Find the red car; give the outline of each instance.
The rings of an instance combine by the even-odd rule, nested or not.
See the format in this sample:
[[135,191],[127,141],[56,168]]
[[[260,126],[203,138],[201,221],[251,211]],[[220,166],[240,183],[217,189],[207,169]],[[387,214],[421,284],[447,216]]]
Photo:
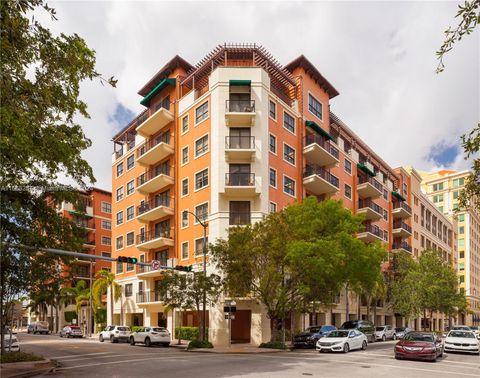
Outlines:
[[395,359],[412,359],[436,361],[438,357],[443,357],[443,346],[440,338],[438,338],[436,334],[431,332],[410,332],[403,337],[395,346]]

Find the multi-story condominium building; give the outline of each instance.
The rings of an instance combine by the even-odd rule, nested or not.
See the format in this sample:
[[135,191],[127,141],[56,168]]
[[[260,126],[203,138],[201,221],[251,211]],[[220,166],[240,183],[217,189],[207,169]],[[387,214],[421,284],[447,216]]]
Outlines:
[[[143,262],[159,261],[164,265],[189,264],[199,270],[203,259],[203,229],[190,213],[208,222],[208,241],[213,242],[220,237],[226,237],[229,226],[249,224],[311,194],[321,200],[329,198],[341,199],[345,207],[365,216],[365,231],[357,236],[365,242],[381,241],[389,251],[403,250],[411,252],[412,226],[410,204],[412,192],[408,179],[399,175],[330,110],[330,101],[340,93],[303,55],[282,67],[264,48],[254,45],[220,45],[194,66],[178,56],[174,57],[140,89],[141,103],[147,108],[113,138],[112,178],[114,224],[113,228],[114,256],[134,256]],[[173,314],[167,313],[155,289],[162,272],[119,263],[115,267],[118,282],[124,286],[124,294],[109,317],[109,322],[131,325],[166,325],[170,328],[179,323]],[[261,304],[249,299],[238,299],[236,318],[232,327],[234,340],[257,344],[270,339],[270,322]],[[228,324],[224,317],[222,304],[209,308],[209,338],[215,343],[228,343]],[[346,320],[344,298],[340,296],[337,308],[319,313],[312,321],[339,325]],[[378,307],[378,323],[399,324],[400,320],[384,307]],[[350,318],[366,317],[367,309],[352,298]],[[183,320],[191,326],[196,320],[196,313],[187,313]]]
[[471,208],[467,210],[463,209],[458,209],[458,199],[460,192],[463,188],[467,179],[471,174],[469,170],[463,171],[457,171],[442,170],[431,173],[422,172],[422,189],[441,212],[451,219],[455,219],[458,223],[458,239],[457,243],[458,253],[458,260],[457,267],[460,290],[465,293],[468,305],[472,313],[467,315],[460,320],[461,323],[471,325],[480,325],[480,214],[478,209]]

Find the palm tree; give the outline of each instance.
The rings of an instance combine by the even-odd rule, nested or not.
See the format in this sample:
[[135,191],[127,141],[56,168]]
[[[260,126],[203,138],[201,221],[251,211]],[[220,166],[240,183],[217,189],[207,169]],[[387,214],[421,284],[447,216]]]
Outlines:
[[82,304],[86,301],[88,302],[90,298],[90,288],[88,288],[86,283],[84,280],[80,280],[72,287],[65,287],[60,290],[62,298],[65,300],[74,300],[76,304],[77,317],[80,313],[80,309]]
[[94,308],[104,308],[104,306],[101,299],[103,295],[107,294],[108,289],[110,288],[110,310],[113,323],[114,302],[118,301],[122,294],[122,287],[115,280],[115,275],[111,272],[103,269],[96,272],[96,279],[93,285],[92,293],[92,297],[93,303]]

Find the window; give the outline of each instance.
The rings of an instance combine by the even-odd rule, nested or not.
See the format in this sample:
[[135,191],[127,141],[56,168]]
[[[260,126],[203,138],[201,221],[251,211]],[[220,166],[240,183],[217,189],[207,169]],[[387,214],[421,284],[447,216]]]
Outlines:
[[269,105],[269,116],[275,120],[276,120],[276,104],[275,102],[270,100]]
[[460,247],[464,247],[465,245],[465,240],[463,239],[459,239],[458,242],[458,246]]
[[408,185],[405,183],[403,183],[403,194],[406,195],[408,194]]
[[384,229],[383,235],[384,233],[383,237],[384,241],[387,241],[388,243],[388,231],[385,231]]
[[[207,220],[208,216],[208,203],[204,203],[195,207],[195,215],[203,222]],[[198,223],[197,219],[196,221],[195,219],[195,223]]]
[[458,209],[458,205],[459,207],[458,203],[454,203],[453,206],[453,210],[454,210]]
[[276,170],[271,168],[270,169],[270,174],[269,178],[270,186],[277,188],[276,187]]
[[111,239],[110,237],[102,236],[101,239],[101,244],[103,245],[110,246],[111,244]]
[[443,182],[441,183],[433,184],[433,191],[438,191],[443,190]]
[[101,228],[105,230],[111,230],[111,221],[103,220],[101,222]]
[[459,283],[464,283],[465,279],[464,275],[460,275],[459,278]]
[[383,217],[385,221],[388,221],[388,211],[384,209],[383,212]]
[[465,220],[465,214],[462,214],[458,215],[458,222],[464,222]]
[[128,234],[127,232],[126,239],[126,245],[129,246],[133,245],[134,243],[134,232],[129,232]]
[[277,207],[276,203],[272,202],[269,202],[269,213],[275,213],[277,211]]
[[189,118],[187,114],[184,118],[183,116],[182,123],[182,133],[186,133],[188,131],[189,125]]
[[465,264],[466,263],[462,262],[458,264],[458,270],[460,271],[464,271],[465,269]]
[[284,192],[292,196],[295,196],[295,181],[290,178],[286,176],[284,176]]
[[[126,284],[125,287],[125,297],[129,297],[133,295],[133,285],[131,282],[130,284]],[[128,270],[128,265],[127,267],[127,272]]]
[[[203,255],[204,251],[204,247],[203,238],[201,238],[195,240],[195,256],[199,256]],[[206,245],[208,248],[208,236],[206,239]]]
[[321,120],[323,120],[322,104],[310,94],[309,95],[309,111]]
[[198,190],[208,186],[208,169],[203,170],[203,171],[196,173],[195,178],[195,190]]
[[441,195],[434,195],[433,198],[433,202],[435,203],[442,202],[444,201],[444,197],[443,194],[439,194]]
[[100,254],[104,257],[111,257],[111,253],[109,252],[103,252]]
[[442,206],[438,206],[438,209],[442,214],[444,210],[444,207]]
[[460,234],[464,234],[465,233],[465,229],[464,226],[460,226],[458,229],[458,233]]
[[127,170],[128,170],[132,169],[135,165],[135,158],[133,153],[132,155],[130,155],[127,159]]
[[206,102],[197,108],[196,107],[195,113],[196,117],[195,119],[195,123],[197,124],[206,119],[207,117],[208,119],[208,102]]
[[187,146],[182,149],[182,165],[187,164],[188,162],[188,157],[189,159],[188,152],[188,146]]
[[182,228],[188,227],[188,216],[189,214],[187,210],[183,210],[185,211],[182,211]]
[[272,153],[276,154],[276,137],[274,135],[270,134],[269,137],[269,149]]
[[349,160],[345,160],[344,163],[344,168],[345,172],[346,172],[351,175],[352,171],[352,166],[350,161]]
[[284,144],[284,160],[290,163],[290,164],[295,165],[295,151],[293,148],[286,144]]
[[134,217],[134,206],[133,205],[129,207],[128,207],[126,211],[126,217],[127,221],[132,220]]
[[250,201],[230,201],[229,206],[230,206],[230,210],[229,225],[245,225],[251,223],[250,214]]
[[116,273],[118,274],[123,273],[123,263],[116,263]]
[[111,207],[111,203],[106,202],[102,202],[101,206],[101,211],[105,213],[111,214],[112,210]]
[[124,193],[123,186],[119,188],[116,191],[116,200],[119,201],[123,199],[124,197]]
[[131,180],[131,181],[127,183],[126,187],[127,191],[127,195],[130,195],[134,193],[134,180]]
[[195,141],[195,157],[197,157],[206,153],[207,151],[208,153],[208,135],[206,135],[201,138]]
[[288,113],[284,112],[284,119],[283,126],[288,130],[293,133],[295,133],[295,119],[291,116]]
[[453,194],[453,199],[458,199],[459,195],[459,191],[454,191]]
[[123,224],[123,219],[124,221],[123,215],[123,211],[121,211],[116,214],[116,224],[119,225]]
[[459,187],[464,185],[464,178],[460,178],[458,179],[454,179],[453,182],[453,187]]
[[123,162],[119,164],[118,164],[116,168],[116,173],[117,177],[119,177],[123,175],[124,169]]
[[188,178],[186,178],[182,180],[182,196],[184,196],[188,195]]
[[123,248],[123,236],[120,236],[116,238],[116,249],[118,250]]
[[188,243],[189,242],[185,242],[183,243],[182,244],[182,259],[187,259],[189,258]]
[[345,185],[345,197],[349,199],[353,198],[352,197],[352,190],[351,186],[350,186],[346,184]]
[[388,201],[388,192],[385,188],[383,191],[383,198]]
[[459,258],[462,259],[466,256],[463,255],[465,255],[464,251],[460,251],[459,254]]

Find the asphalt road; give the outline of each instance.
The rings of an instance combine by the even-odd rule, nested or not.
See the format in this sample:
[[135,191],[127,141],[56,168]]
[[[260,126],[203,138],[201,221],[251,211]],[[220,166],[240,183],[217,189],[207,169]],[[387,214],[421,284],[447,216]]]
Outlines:
[[58,377],[172,377],[179,378],[193,377],[197,378],[238,377],[327,377],[369,378],[374,377],[390,378],[425,377],[439,378],[448,377],[480,377],[480,358],[474,355],[450,354],[434,363],[417,361],[398,361],[393,358],[394,341],[372,343],[366,351],[353,351],[347,354],[319,353],[312,350],[300,350],[291,352],[247,354],[220,354],[187,352],[176,348],[133,346],[123,343],[113,344],[83,339],[62,339],[55,335],[34,335],[18,334],[22,350],[39,354],[58,361],[59,367],[56,372],[43,376],[47,378]]

